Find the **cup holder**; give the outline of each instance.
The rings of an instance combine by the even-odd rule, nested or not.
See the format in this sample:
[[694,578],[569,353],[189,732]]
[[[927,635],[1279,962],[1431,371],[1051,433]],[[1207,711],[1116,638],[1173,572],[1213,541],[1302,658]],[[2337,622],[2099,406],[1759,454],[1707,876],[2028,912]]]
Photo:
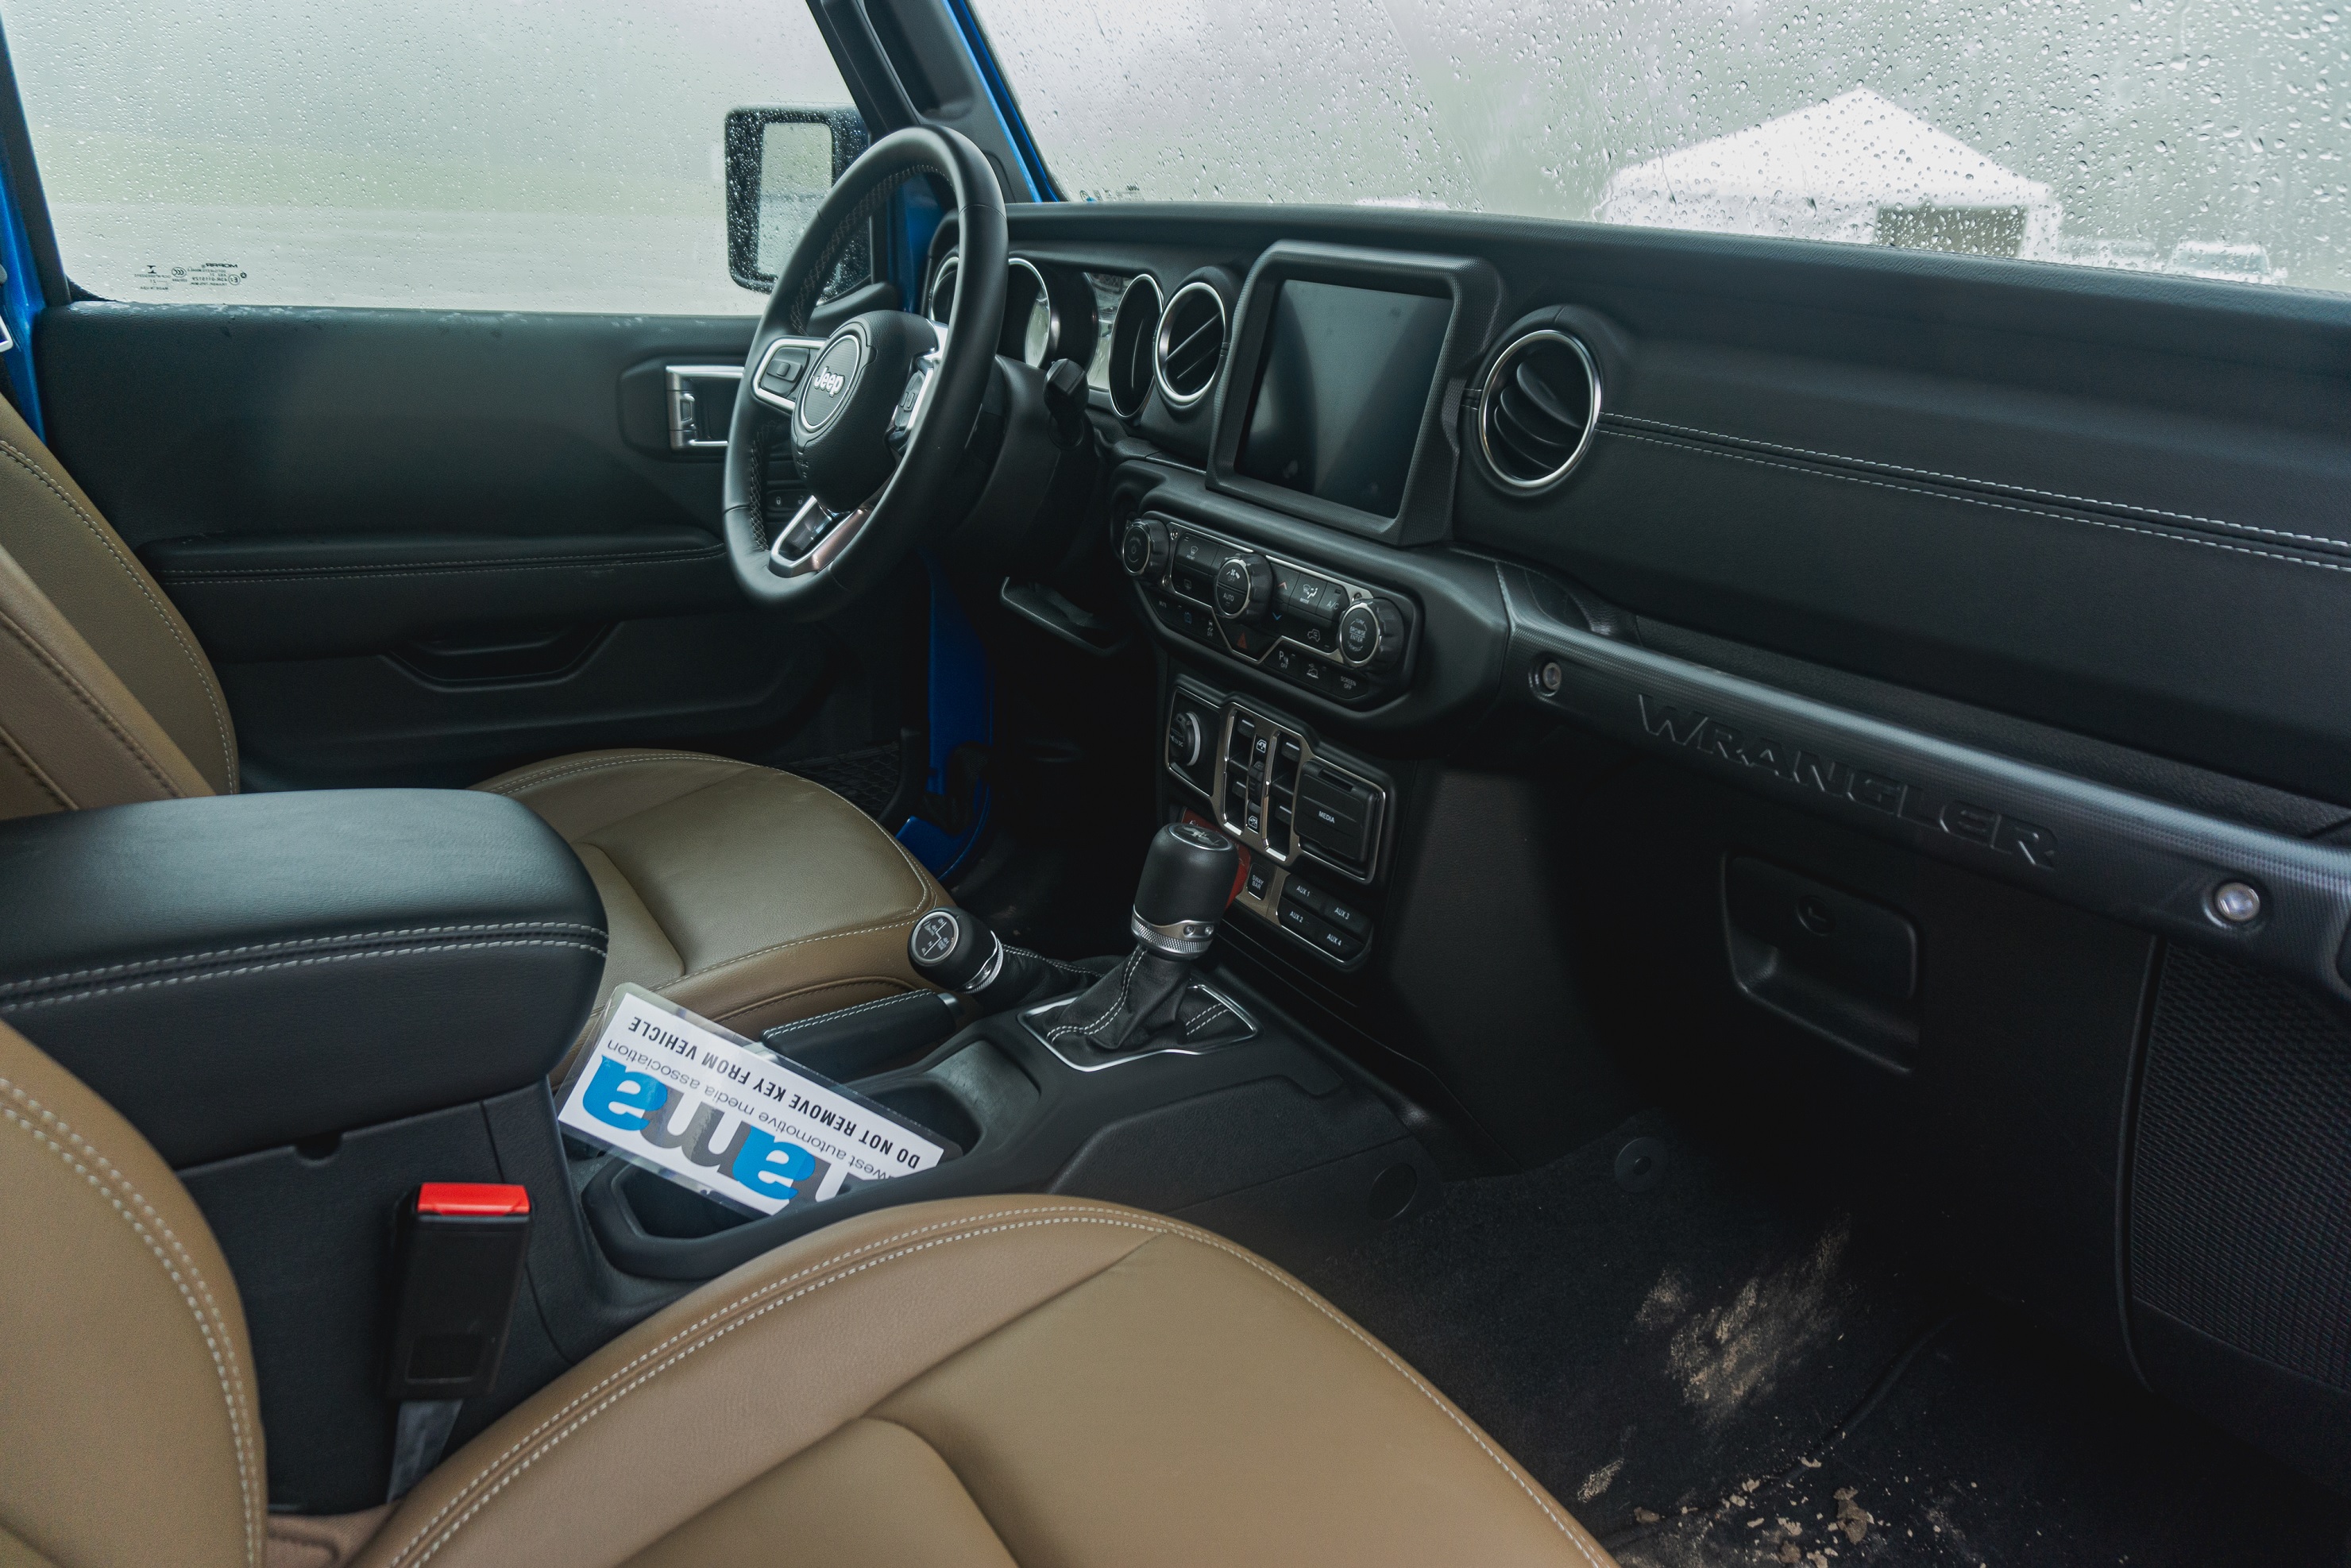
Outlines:
[[643,1168],[630,1166],[614,1179],[614,1189],[646,1235],[664,1239],[695,1239],[737,1228],[757,1218],[709,1199]]
[[872,1091],[860,1090],[866,1097],[956,1145],[963,1153],[970,1153],[981,1138],[981,1130],[956,1098],[935,1083],[920,1079]]

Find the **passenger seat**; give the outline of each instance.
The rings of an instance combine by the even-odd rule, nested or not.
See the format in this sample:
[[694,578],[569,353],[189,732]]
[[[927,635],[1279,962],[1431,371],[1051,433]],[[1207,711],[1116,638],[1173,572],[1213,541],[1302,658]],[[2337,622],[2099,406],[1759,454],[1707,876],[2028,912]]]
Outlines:
[[1010,1564],[1543,1564],[1608,1568],[1607,1553],[1484,1433],[1384,1347],[1288,1275],[1216,1235],[1103,1202],[1028,1196],[918,1204],[848,1219],[744,1265],[622,1334],[449,1458],[397,1506],[327,1521],[271,1516],[248,1334],[235,1288],[205,1222],[168,1167],[128,1123],[19,1035],[0,1032],[0,1563],[408,1568],[540,1563],[591,1568],[752,1562],[816,1565]]

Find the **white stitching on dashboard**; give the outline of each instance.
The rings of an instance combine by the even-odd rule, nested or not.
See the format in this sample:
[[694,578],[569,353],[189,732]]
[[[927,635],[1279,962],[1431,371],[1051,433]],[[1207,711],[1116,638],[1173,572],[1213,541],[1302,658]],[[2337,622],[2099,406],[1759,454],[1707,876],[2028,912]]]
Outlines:
[[607,956],[604,945],[554,938],[543,938],[411,945],[393,947],[308,956],[222,969],[212,969],[73,989],[45,995],[0,999],[0,1013],[12,1013],[97,996],[179,985],[283,969],[375,958],[405,957],[429,953],[465,951],[508,947],[561,947],[590,953],[601,959]]
[[[1523,1492],[1593,1568],[1603,1568],[1573,1527],[1420,1377],[1333,1309],[1262,1261],[1210,1234],[1187,1228],[1151,1222],[1145,1216],[1083,1209],[1066,1211],[1040,1208],[990,1213],[912,1230],[878,1244],[887,1249],[741,1314],[697,1339],[691,1337],[724,1315],[790,1281],[778,1281],[718,1309],[611,1375],[545,1420],[476,1474],[397,1551],[387,1568],[398,1568],[410,1552],[495,1470],[527,1446],[534,1450],[449,1522],[444,1533],[414,1560],[418,1568],[434,1558],[491,1500],[545,1455],[632,1393],[711,1343],[789,1302],[871,1269],[941,1246],[1051,1225],[1091,1224],[1130,1229],[1204,1246],[1241,1261],[1295,1295],[1349,1334],[1431,1403]],[[959,1224],[971,1225],[966,1232],[917,1242],[911,1238]],[[629,1375],[683,1340],[683,1349],[632,1378]],[[847,1261],[854,1251],[790,1276],[794,1280]],[[577,1408],[580,1413],[542,1441],[537,1440]]]
[[1622,440],[1634,441],[1854,485],[2103,528],[2336,573],[2351,572],[2351,565],[2318,560],[2212,539],[2201,538],[2076,514],[2067,514],[1992,501],[1980,497],[1928,490],[1857,476],[1800,467],[1744,454],[1698,446],[1620,430],[1607,430],[1603,433]]
[[[262,1555],[254,1526],[257,1501],[252,1470],[256,1440],[248,1429],[243,1377],[236,1364],[235,1336],[196,1261],[154,1205],[84,1136],[14,1082],[0,1077],[0,1086],[23,1110],[0,1109],[0,1114],[47,1148],[107,1199],[159,1263],[195,1320],[196,1328],[210,1354],[226,1406],[240,1487],[247,1564],[258,1568]],[[123,1197],[112,1190],[109,1181],[120,1185]]]
[[606,934],[594,926],[570,922],[510,922],[438,925],[367,932],[350,932],[181,954],[0,982],[0,995],[34,989],[51,984],[150,970],[179,964],[191,964],[352,941],[399,940],[412,937],[481,934],[502,931],[574,932],[601,938]]
[[2168,510],[2138,504],[2069,495],[2002,481],[1911,468],[1899,465],[1782,444],[1753,437],[1734,435],[1676,424],[1665,421],[1614,413],[1604,414],[1603,430],[1618,423],[1646,427],[1917,477],[1970,485],[2050,500],[2096,507],[2294,541],[2351,549],[2351,541],[2330,535],[2304,534]]

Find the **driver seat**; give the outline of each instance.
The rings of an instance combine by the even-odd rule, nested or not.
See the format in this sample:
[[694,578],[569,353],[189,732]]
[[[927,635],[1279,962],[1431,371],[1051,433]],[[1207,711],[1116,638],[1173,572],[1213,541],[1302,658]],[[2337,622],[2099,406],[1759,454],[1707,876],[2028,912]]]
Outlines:
[[[475,787],[517,799],[552,825],[578,852],[605,903],[611,944],[598,1003],[622,981],[640,983],[743,1034],[925,987],[906,959],[913,923],[946,897],[926,871],[873,821],[831,791],[790,774],[710,755],[625,748],[566,756],[500,775]],[[238,749],[223,691],[192,630],[129,547],[11,407],[0,401],[0,818],[237,791]]]

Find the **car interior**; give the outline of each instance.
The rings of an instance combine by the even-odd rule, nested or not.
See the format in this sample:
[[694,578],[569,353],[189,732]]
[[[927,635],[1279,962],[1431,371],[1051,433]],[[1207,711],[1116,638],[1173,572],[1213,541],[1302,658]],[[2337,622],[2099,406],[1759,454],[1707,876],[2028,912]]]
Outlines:
[[[1035,35],[1118,6],[817,0],[785,7],[840,99],[695,122],[711,308],[465,308],[263,298],[270,254],[114,276],[79,171],[150,144],[71,141],[46,19],[0,17],[0,1563],[416,1568],[429,1563],[1934,1564],[2351,1563],[2351,295],[2220,240],[2062,256],[2045,182],[1998,205],[1884,207],[1874,244],[1676,219],[1622,172],[1593,219],[1429,202],[1092,191]],[[841,1149],[759,1132],[759,1093],[839,1134]],[[1816,139],[1884,101],[1812,89]],[[705,1099],[646,1064],[666,1040]],[[1653,176],[1690,206],[1697,162]]]

